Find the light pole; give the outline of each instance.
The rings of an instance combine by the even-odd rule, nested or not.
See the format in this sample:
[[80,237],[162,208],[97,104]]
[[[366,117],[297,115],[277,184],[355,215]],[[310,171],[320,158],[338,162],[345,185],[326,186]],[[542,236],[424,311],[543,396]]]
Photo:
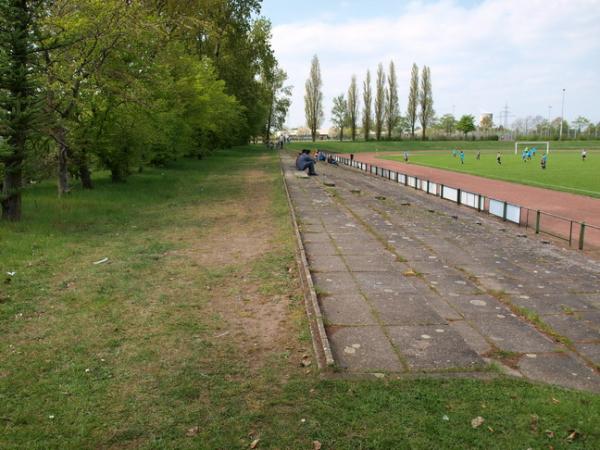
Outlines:
[[564,117],[564,110],[565,92],[565,88],[563,88],[562,91],[562,100],[561,115],[561,119],[559,135],[559,141],[562,140],[563,127]]

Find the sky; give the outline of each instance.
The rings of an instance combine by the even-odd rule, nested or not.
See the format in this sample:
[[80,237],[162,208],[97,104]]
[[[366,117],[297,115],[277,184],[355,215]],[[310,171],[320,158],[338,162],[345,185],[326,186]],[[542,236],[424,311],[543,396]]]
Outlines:
[[425,1],[355,0],[263,0],[262,14],[271,20],[273,27],[272,45],[280,65],[288,73],[288,84],[293,86],[292,105],[286,122],[289,127],[304,126],[304,88],[313,54],[319,57],[323,83],[325,121],[322,128],[329,127],[333,97],[347,92],[352,75],[356,75],[360,87],[369,68],[373,79],[379,63],[387,70],[390,61],[394,61],[398,78],[401,114],[405,114],[410,72],[413,63],[430,66],[436,116],[451,113],[458,117],[464,114],[472,114],[477,118],[483,113],[493,113],[495,123],[502,123],[501,113],[508,104],[508,123],[527,116],[560,117],[564,90],[564,116],[569,122],[582,115],[596,123],[600,121],[600,0],[429,0]]

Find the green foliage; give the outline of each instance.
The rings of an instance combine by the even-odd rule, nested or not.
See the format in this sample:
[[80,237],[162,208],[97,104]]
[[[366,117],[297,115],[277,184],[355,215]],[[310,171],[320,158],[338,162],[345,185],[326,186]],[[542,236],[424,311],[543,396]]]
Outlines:
[[470,115],[463,115],[460,119],[456,124],[455,128],[460,131],[464,133],[465,136],[470,132],[474,131],[476,129],[474,116]]
[[[271,23],[259,16],[260,0],[194,0],[190,2],[162,1],[81,0],[27,1],[6,0],[1,2],[0,55],[0,174],[14,174],[20,179],[3,185],[21,186],[21,169],[26,168],[25,180],[39,180],[59,168],[59,193],[69,192],[68,173],[80,175],[84,187],[92,187],[83,180],[94,169],[111,169],[114,181],[120,181],[145,164],[167,164],[184,155],[201,156],[212,150],[246,142],[252,137],[282,126],[290,101],[290,87],[284,85],[287,76],[278,66],[271,47]],[[17,152],[14,140],[15,132],[19,134]]]
[[343,140],[343,131],[345,127],[349,124],[349,117],[348,104],[345,98],[343,93],[333,99],[333,105],[331,115],[334,126],[340,130],[340,140]]

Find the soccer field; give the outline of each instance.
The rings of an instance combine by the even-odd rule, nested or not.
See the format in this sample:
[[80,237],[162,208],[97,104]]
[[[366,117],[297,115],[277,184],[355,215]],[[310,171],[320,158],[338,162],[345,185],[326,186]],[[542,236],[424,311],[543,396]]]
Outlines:
[[[586,162],[582,161],[579,151],[570,150],[552,150],[548,156],[547,169],[541,170],[540,159],[544,152],[539,152],[530,160],[524,162],[520,154],[516,155],[512,152],[502,152],[502,165],[496,162],[496,150],[482,150],[480,160],[476,159],[477,150],[465,150],[464,165],[458,156],[452,156],[451,149],[444,151],[434,150],[409,152],[409,164],[416,164],[471,174],[496,179],[514,182],[600,198],[600,151],[588,151]],[[398,161],[403,161],[403,155],[391,155],[382,158]]]

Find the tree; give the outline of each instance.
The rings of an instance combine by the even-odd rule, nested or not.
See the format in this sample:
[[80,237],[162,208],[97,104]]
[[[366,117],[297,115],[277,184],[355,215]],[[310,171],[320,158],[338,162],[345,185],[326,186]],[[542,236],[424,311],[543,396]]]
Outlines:
[[588,119],[582,116],[578,116],[572,123],[573,127],[573,129],[575,129],[577,134],[580,134],[587,129],[591,125],[591,121]]
[[348,92],[348,110],[352,141],[355,141],[356,137],[356,133],[359,113],[359,104],[357,83],[355,74],[352,77],[350,86]]
[[493,123],[492,116],[488,114],[484,114],[480,121],[480,127],[486,134],[490,131],[489,130],[493,128]]
[[322,82],[318,57],[314,55],[312,60],[310,74],[305,85],[305,114],[307,122],[307,125],[310,129],[313,142],[316,141],[317,131],[323,120],[323,113],[322,104],[323,96],[321,90]]
[[455,131],[456,127],[456,121],[455,117],[451,114],[446,114],[440,118],[440,120],[439,125],[444,132],[448,135],[450,135]]
[[363,83],[363,130],[365,142],[369,140],[370,133],[372,121],[372,98],[371,77],[370,72],[368,69],[367,72],[366,77]]
[[417,108],[419,97],[419,71],[417,65],[413,63],[411,71],[411,76],[409,88],[409,92],[407,110],[407,119],[409,123],[410,127],[411,134],[411,138],[414,139],[416,122],[417,118]]
[[333,99],[332,117],[332,121],[336,127],[340,130],[340,141],[343,141],[344,129],[348,123],[349,119],[348,105],[343,93]]
[[422,139],[426,140],[426,128],[430,123],[434,116],[432,92],[431,83],[430,70],[428,66],[424,66],[422,72],[420,93],[419,94],[419,100],[420,110],[419,115],[422,131]]
[[389,140],[392,136],[392,132],[398,123],[399,119],[399,104],[397,88],[397,79],[394,62],[390,61],[389,72],[387,79],[387,88],[385,94],[385,119],[387,130],[387,136]]
[[0,173],[4,172],[0,198],[3,220],[16,221],[21,220],[22,208],[21,192],[23,181],[23,167],[27,154],[28,143],[31,138],[38,113],[39,90],[36,85],[36,78],[38,71],[33,33],[37,13],[42,3],[24,0],[8,0],[0,2]]
[[376,138],[378,141],[380,140],[384,124],[385,110],[385,91],[386,77],[384,72],[383,65],[380,63],[378,66],[377,73],[375,97],[374,109]]
[[456,125],[456,129],[464,133],[465,139],[467,135],[470,132],[474,131],[476,129],[474,116],[470,115],[463,115],[460,119]]
[[271,73],[268,74],[267,81],[271,95],[269,112],[265,129],[265,141],[269,143],[272,130],[280,130],[284,125],[291,102],[290,98],[291,96],[292,87],[283,85],[287,79],[287,73],[276,66]]

